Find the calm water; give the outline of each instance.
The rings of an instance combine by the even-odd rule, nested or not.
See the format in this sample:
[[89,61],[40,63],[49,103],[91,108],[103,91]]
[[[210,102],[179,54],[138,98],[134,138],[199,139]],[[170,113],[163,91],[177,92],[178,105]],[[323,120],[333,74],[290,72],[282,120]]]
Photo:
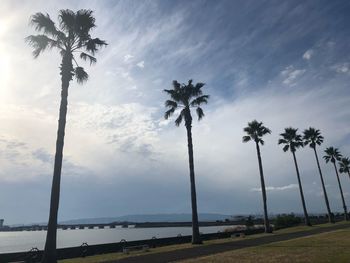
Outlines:
[[[129,241],[146,239],[150,239],[154,236],[158,238],[167,237],[174,237],[179,234],[184,235],[191,235],[191,227],[147,228],[125,228],[117,227],[114,229],[94,229],[58,230],[57,245],[60,248],[65,247],[80,246],[83,242],[87,242],[90,245],[97,244],[118,242],[122,239]],[[46,235],[46,231],[20,231],[18,232],[0,232],[0,253],[25,251],[29,251],[32,247],[36,247],[41,250],[43,249]],[[199,232],[206,233],[214,233],[221,231],[230,226],[212,226],[210,227],[201,227]]]

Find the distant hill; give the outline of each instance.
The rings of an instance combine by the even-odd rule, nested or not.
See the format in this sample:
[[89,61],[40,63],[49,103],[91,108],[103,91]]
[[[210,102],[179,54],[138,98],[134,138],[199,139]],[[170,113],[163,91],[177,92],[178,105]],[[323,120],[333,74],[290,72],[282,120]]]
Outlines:
[[[128,215],[116,217],[94,218],[89,218],[69,220],[59,222],[59,224],[105,224],[115,222],[121,222],[125,221],[132,222],[138,222],[136,223],[143,222],[188,222],[192,220],[191,214],[187,214],[148,214],[132,215]],[[218,214],[210,213],[198,213],[199,221],[212,221],[229,219],[232,217],[229,215]]]

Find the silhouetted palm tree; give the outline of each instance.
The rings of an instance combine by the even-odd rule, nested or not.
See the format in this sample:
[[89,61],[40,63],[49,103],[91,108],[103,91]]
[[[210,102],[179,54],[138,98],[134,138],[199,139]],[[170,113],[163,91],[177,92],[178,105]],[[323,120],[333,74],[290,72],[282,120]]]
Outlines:
[[347,209],[344,197],[340,180],[337,169],[336,165],[336,161],[338,161],[340,160],[342,156],[337,148],[332,147],[328,147],[325,151],[326,155],[323,157],[327,164],[330,160],[333,163],[335,170],[338,182],[338,184],[342,200],[343,205],[344,213],[345,220],[349,220],[348,219]]
[[50,211],[45,249],[42,262],[56,262],[56,245],[57,223],[57,215],[59,206],[60,184],[66,119],[68,91],[69,84],[74,76],[79,84],[88,80],[88,75],[83,68],[77,64],[75,54],[84,60],[88,60],[92,64],[96,62],[95,53],[103,46],[107,45],[106,42],[97,38],[92,38],[90,34],[95,25],[95,19],[92,15],[92,10],[80,10],[76,12],[68,10],[60,10],[58,18],[59,22],[58,28],[48,14],[38,13],[34,14],[31,18],[31,23],[37,31],[43,34],[27,36],[26,40],[33,48],[33,54],[36,59],[43,51],[55,48],[59,51],[62,61],[60,66],[61,84],[61,101],[60,105],[54,169],[51,194]]
[[252,120],[254,121],[248,123],[248,126],[244,128],[244,132],[248,133],[247,134],[246,136],[243,136],[243,142],[245,143],[251,141],[251,140],[255,142],[256,146],[258,160],[260,176],[262,193],[263,200],[264,216],[265,233],[271,233],[272,231],[272,227],[271,229],[268,216],[267,205],[267,201],[265,184],[264,180],[263,169],[260,150],[259,143],[264,146],[264,142],[262,139],[263,136],[271,133],[270,129],[264,126],[262,122],[259,122],[255,120]]
[[304,130],[304,134],[303,138],[305,147],[307,145],[309,145],[314,151],[314,152],[318,168],[321,181],[325,200],[328,215],[329,221],[329,222],[334,223],[334,219],[330,208],[328,197],[325,186],[322,173],[320,166],[316,148],[317,145],[321,145],[323,142],[324,138],[321,134],[320,130],[310,127],[308,129]]
[[189,163],[190,177],[191,193],[192,211],[192,244],[198,244],[202,243],[200,238],[198,221],[197,206],[196,196],[195,179],[193,155],[192,133],[191,131],[192,127],[192,123],[191,108],[196,108],[196,112],[199,120],[200,120],[204,117],[204,113],[200,105],[203,104],[207,104],[209,95],[202,95],[202,90],[201,90],[205,83],[198,83],[193,86],[192,80],[188,80],[188,84],[180,84],[175,80],[173,83],[173,89],[167,90],[166,88],[164,91],[171,96],[171,100],[166,100],[165,105],[168,109],[165,113],[164,117],[167,119],[178,109],[181,110],[178,116],[175,121],[176,126],[178,126],[184,121],[187,132],[188,146]]
[[350,179],[350,159],[345,157],[343,158],[339,161],[340,169],[339,167],[339,172],[341,173],[347,173],[349,176]]
[[286,152],[290,150],[293,156],[293,158],[296,170],[299,187],[302,203],[305,219],[305,224],[309,226],[311,226],[306,207],[303,191],[300,177],[299,170],[295,154],[296,150],[297,149],[304,146],[303,145],[302,136],[296,133],[298,129],[296,129],[289,127],[290,128],[285,128],[285,132],[280,134],[281,138],[279,139],[278,144],[284,144],[283,151]]

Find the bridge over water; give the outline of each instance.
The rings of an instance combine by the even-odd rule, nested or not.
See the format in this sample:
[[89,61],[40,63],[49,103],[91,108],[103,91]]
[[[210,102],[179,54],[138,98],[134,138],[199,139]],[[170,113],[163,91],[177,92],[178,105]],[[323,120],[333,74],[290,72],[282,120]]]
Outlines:
[[[121,226],[126,228],[130,225],[135,225],[135,223],[115,222],[116,223],[96,224],[58,224],[57,228],[60,229],[65,230],[86,229],[97,229],[112,228],[116,228],[116,226]],[[1,228],[0,227],[0,232],[11,231],[42,231],[47,230],[47,226],[43,225],[31,225],[29,226],[13,226],[15,227],[5,226]]]

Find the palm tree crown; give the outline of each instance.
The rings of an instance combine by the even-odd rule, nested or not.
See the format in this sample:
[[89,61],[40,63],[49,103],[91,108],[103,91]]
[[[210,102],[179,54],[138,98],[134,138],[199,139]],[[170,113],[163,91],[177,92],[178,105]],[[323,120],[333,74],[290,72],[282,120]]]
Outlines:
[[332,163],[336,163],[335,162],[340,160],[342,156],[337,148],[332,147],[328,147],[325,151],[326,155],[322,157],[325,159],[325,160],[327,164],[330,160]]
[[173,89],[165,89],[164,92],[168,93],[172,100],[166,100],[165,105],[168,109],[165,113],[164,117],[167,119],[172,116],[175,111],[180,108],[181,110],[179,115],[175,121],[175,125],[179,126],[184,118],[185,122],[185,125],[191,125],[192,117],[191,119],[190,108],[196,108],[196,112],[199,120],[201,120],[204,116],[203,110],[200,106],[202,103],[207,104],[209,95],[202,95],[202,91],[201,88],[206,84],[202,83],[198,83],[195,85],[192,84],[192,80],[189,80],[187,85],[178,83],[175,79],[173,82]]
[[69,56],[74,61],[75,65],[71,70],[71,76],[75,76],[78,82],[82,83],[88,79],[88,75],[85,71],[83,67],[79,66],[73,54],[78,54],[81,59],[88,60],[91,64],[96,63],[96,59],[94,56],[100,47],[107,45],[106,42],[97,38],[91,38],[90,33],[95,26],[95,19],[92,15],[93,11],[84,9],[77,11],[76,13],[67,9],[65,10],[60,10],[58,18],[59,22],[59,27],[57,27],[48,14],[44,14],[39,12],[33,15],[30,22],[38,32],[42,32],[42,34],[29,36],[25,39],[33,48],[33,55],[35,59],[44,51],[48,49],[56,48],[59,50],[62,57]]
[[324,138],[321,134],[320,130],[310,127],[309,128],[304,130],[303,135],[304,144],[305,146],[308,145],[312,148],[315,148],[317,144],[318,145],[321,145],[323,142]]
[[340,173],[350,173],[350,159],[348,158],[344,158],[346,157],[342,158],[339,162],[340,167],[339,170]]
[[286,152],[289,150],[292,152],[295,152],[297,148],[302,147],[303,147],[302,135],[297,134],[298,129],[297,129],[290,127],[289,128],[285,128],[285,132],[279,135],[283,137],[278,140],[278,144],[285,144],[284,148],[283,146],[283,151]]
[[248,135],[243,136],[243,142],[245,143],[250,141],[251,140],[255,141],[257,143],[264,144],[264,142],[262,139],[263,136],[267,134],[271,134],[271,130],[264,126],[262,122],[258,122],[257,120],[253,120],[253,121],[248,123],[248,126],[244,128],[244,132],[248,133],[246,134]]

